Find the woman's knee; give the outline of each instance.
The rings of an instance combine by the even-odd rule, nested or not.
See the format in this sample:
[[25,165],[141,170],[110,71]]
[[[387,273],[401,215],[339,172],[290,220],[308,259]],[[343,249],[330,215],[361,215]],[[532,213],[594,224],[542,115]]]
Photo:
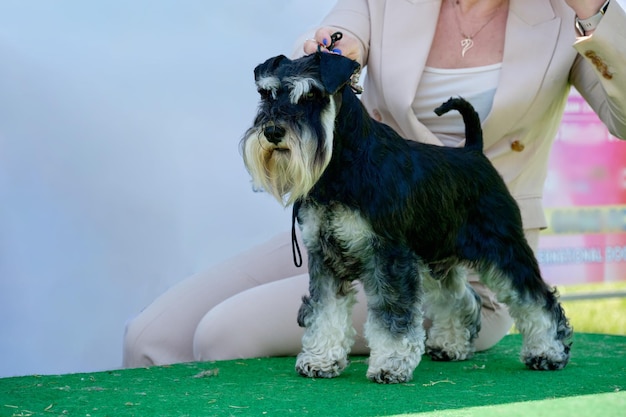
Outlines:
[[297,324],[296,319],[301,297],[307,289],[307,276],[299,276],[259,286],[235,295],[216,306],[203,317],[196,329],[193,342],[194,360],[223,360],[243,358],[273,356],[288,356],[297,354],[300,349],[303,331]]
[[144,332],[145,328],[140,317],[131,318],[126,324],[123,339],[123,367],[129,368],[144,367],[154,365],[154,362],[147,353],[147,344],[143,344],[146,340]]
[[194,320],[186,315],[181,317],[171,313],[175,308],[166,309],[157,301],[126,323],[123,340],[123,367],[141,367],[193,361],[191,343],[192,336],[198,319]]

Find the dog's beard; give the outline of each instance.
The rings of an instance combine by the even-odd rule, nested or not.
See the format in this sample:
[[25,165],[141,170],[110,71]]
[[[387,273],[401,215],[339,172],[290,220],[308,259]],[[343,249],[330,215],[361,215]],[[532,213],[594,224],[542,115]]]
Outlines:
[[330,153],[323,148],[319,149],[318,140],[309,129],[305,129],[298,138],[290,131],[285,137],[279,146],[274,145],[267,141],[261,131],[254,133],[246,139],[244,154],[245,163],[251,175],[255,187],[263,189],[272,195],[284,206],[288,206],[308,193],[321,175],[328,163]]
[[265,138],[262,128],[252,129],[244,140],[243,156],[245,165],[250,173],[255,187],[265,190],[277,199],[282,205],[287,206],[308,194],[322,174],[329,163],[332,156],[332,139],[334,127],[335,107],[333,101],[322,114],[322,138],[317,137],[316,133],[307,126],[301,126],[298,134],[290,127],[279,145],[272,144]]

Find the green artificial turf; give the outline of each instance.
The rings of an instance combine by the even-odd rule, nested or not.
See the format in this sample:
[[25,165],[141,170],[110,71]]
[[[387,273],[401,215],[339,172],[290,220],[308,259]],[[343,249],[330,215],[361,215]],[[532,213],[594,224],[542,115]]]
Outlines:
[[[574,340],[571,363],[563,371],[528,371],[518,359],[521,342],[520,335],[510,335],[489,351],[476,354],[472,359],[462,362],[433,362],[425,357],[417,369],[412,383],[396,385],[377,385],[366,380],[366,357],[355,357],[349,368],[339,377],[331,380],[302,378],[294,372],[295,358],[271,358],[203,363],[194,363],[152,368],[54,376],[31,376],[0,379],[0,416],[151,416],[386,416],[421,413],[427,416],[464,416],[478,409],[477,415],[496,415],[497,407],[512,407],[508,410],[521,410],[514,403],[559,399],[568,404],[570,400],[580,402],[579,415],[596,415],[598,401],[577,401],[585,394],[620,393],[607,402],[609,409],[625,402],[621,391],[626,389],[626,337],[590,334],[576,334]],[[555,409],[560,409],[559,402],[547,401]]]

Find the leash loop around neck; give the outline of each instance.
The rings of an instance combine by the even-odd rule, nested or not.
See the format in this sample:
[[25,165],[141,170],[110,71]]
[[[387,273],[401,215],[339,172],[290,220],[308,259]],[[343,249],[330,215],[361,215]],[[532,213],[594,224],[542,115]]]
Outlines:
[[297,213],[301,204],[300,201],[296,201],[293,206],[292,211],[292,228],[291,232],[292,248],[292,252],[294,264],[298,268],[302,266],[302,256],[296,235],[296,225],[295,227],[297,217]]

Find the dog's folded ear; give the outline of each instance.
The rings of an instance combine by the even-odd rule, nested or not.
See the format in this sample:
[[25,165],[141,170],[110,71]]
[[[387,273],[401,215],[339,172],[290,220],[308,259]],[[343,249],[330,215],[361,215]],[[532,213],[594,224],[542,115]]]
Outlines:
[[279,55],[268,59],[263,63],[258,65],[254,70],[255,81],[261,77],[273,73],[284,60],[289,60],[285,55]]
[[320,78],[324,87],[329,94],[333,94],[350,82],[352,77],[360,68],[360,64],[352,59],[333,53],[318,52],[316,55],[319,60],[319,66]]

